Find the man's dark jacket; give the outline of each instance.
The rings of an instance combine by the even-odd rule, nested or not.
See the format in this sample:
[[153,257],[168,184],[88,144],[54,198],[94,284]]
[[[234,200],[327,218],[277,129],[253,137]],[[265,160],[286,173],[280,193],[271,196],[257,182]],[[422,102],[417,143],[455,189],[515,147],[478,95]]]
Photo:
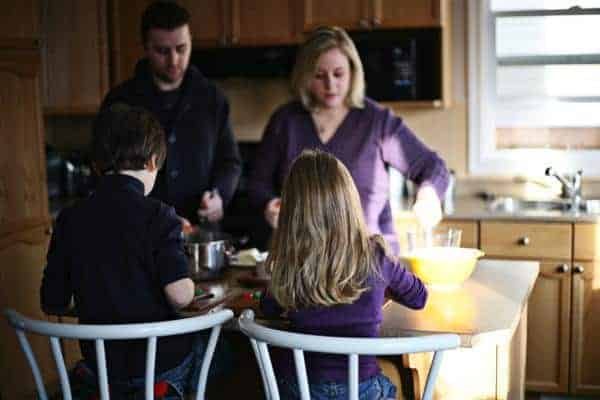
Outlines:
[[169,118],[165,119],[159,90],[154,83],[147,60],[141,60],[136,67],[135,77],[124,82],[109,92],[102,105],[103,109],[115,103],[120,102],[143,107],[155,114],[159,119],[165,130],[167,146],[167,154],[166,163],[160,171],[154,189],[150,195],[161,200],[174,207],[179,215],[186,217],[194,224],[197,220],[196,212],[199,207],[203,193],[208,190],[217,189],[222,199],[224,209],[234,194],[241,172],[241,161],[239,151],[229,123],[229,106],[225,97],[215,85],[206,79],[196,67],[190,64],[180,88],[181,92],[178,102]]

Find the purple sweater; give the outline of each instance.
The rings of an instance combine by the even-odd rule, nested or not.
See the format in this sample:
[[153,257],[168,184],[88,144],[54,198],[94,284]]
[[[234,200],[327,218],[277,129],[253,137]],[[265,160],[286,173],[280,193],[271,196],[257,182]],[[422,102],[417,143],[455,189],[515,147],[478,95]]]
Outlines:
[[381,233],[393,248],[397,250],[397,240],[395,236],[389,199],[389,179],[387,167],[392,166],[419,185],[429,184],[434,187],[439,197],[443,198],[448,182],[448,172],[444,162],[437,154],[426,147],[404,123],[390,111],[367,98],[363,109],[352,108],[327,144],[321,142],[310,114],[299,102],[288,103],[277,110],[269,121],[256,157],[254,170],[249,183],[249,198],[253,206],[263,210],[269,200],[280,195],[283,181],[294,159],[305,149],[319,149],[330,153],[340,159],[349,170],[357,186],[367,224],[372,233]]
[[[367,283],[370,289],[362,294],[360,298],[352,304],[324,307],[302,309],[288,312],[287,316],[290,320],[294,331],[310,334],[332,336],[355,337],[377,337],[382,317],[382,309],[385,293],[395,301],[413,309],[423,309],[427,299],[427,290],[423,283],[402,265],[380,252],[379,257],[380,277],[372,276]],[[347,356],[306,353],[307,370],[312,383],[329,381],[340,382],[347,382]],[[277,373],[289,378],[295,377],[295,367],[290,353],[285,351],[274,351],[273,355]],[[359,361],[359,380],[362,381],[381,372],[374,356],[360,356]],[[267,294],[261,301],[261,309],[267,316],[278,316],[284,311],[272,297]]]

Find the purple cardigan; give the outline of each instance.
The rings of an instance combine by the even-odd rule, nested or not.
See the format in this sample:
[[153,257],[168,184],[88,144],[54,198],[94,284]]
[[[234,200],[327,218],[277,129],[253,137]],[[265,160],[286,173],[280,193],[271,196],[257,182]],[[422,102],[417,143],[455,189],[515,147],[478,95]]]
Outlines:
[[263,211],[269,200],[280,195],[283,181],[294,159],[305,149],[318,149],[331,153],[341,160],[349,170],[357,186],[367,224],[372,233],[381,233],[396,251],[397,246],[389,199],[389,179],[387,167],[392,166],[419,185],[432,184],[441,200],[445,192],[448,181],[448,172],[444,162],[437,154],[426,147],[404,123],[390,111],[367,98],[363,109],[352,108],[327,144],[321,142],[309,112],[298,102],[291,102],[278,109],[271,118],[266,128],[261,144],[257,153],[254,170],[249,183],[249,198],[252,205]]
[[[380,276],[371,276],[366,284],[370,289],[362,294],[357,301],[351,304],[303,309],[288,312],[287,316],[290,320],[294,331],[310,334],[332,336],[355,337],[377,337],[382,317],[382,309],[385,293],[395,301],[413,309],[423,309],[427,299],[427,290],[423,283],[402,265],[380,252],[379,257]],[[347,382],[347,358],[343,356],[306,353],[307,370],[312,383],[329,381],[340,382]],[[295,368],[290,353],[285,351],[274,351],[273,356],[277,372],[288,378],[295,378]],[[374,356],[360,356],[359,361],[359,379],[362,381],[378,374],[380,370]],[[278,316],[284,311],[272,297],[267,294],[261,301],[261,309],[268,316]]]

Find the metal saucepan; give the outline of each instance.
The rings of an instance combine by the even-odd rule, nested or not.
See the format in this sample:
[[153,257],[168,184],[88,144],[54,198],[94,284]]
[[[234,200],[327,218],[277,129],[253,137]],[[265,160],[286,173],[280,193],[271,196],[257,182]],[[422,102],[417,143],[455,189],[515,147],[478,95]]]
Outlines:
[[188,262],[190,273],[193,278],[202,279],[210,279],[218,276],[229,263],[229,258],[235,251],[235,246],[242,246],[247,240],[247,238],[234,239],[231,235],[219,232],[203,231],[196,231],[193,233],[184,235],[184,247],[188,256]]

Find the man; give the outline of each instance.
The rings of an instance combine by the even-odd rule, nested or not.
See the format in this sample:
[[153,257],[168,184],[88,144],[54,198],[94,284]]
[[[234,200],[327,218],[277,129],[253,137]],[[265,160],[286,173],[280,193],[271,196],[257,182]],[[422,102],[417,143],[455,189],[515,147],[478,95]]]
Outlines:
[[143,14],[141,22],[141,34],[146,57],[138,62],[134,77],[115,88],[107,95],[102,105],[103,109],[118,101],[146,108],[158,118],[165,131],[168,149],[165,166],[160,170],[155,187],[149,195],[174,206],[185,227],[202,220],[217,222],[223,217],[223,210],[231,199],[236,188],[241,171],[241,162],[238,148],[229,123],[229,106],[226,99],[216,86],[205,78],[196,67],[189,65],[192,44],[189,26],[190,14],[173,1],[156,1],[147,7]]

